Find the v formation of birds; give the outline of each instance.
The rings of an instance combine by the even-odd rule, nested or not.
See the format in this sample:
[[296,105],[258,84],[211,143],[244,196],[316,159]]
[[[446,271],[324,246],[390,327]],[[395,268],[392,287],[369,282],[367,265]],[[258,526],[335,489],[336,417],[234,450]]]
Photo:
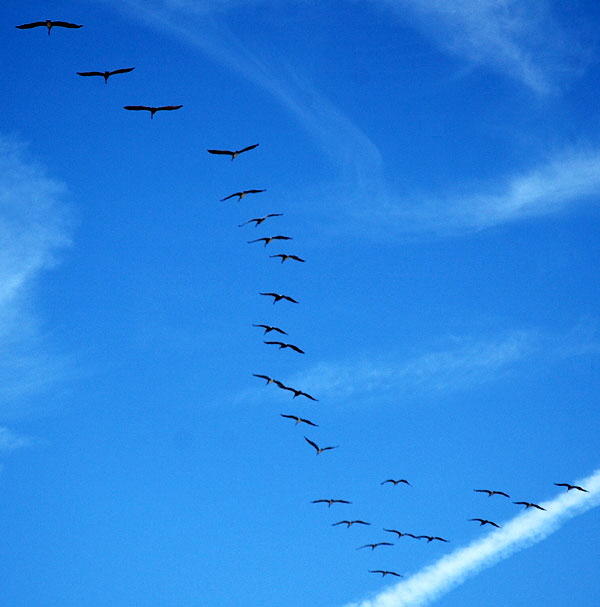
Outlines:
[[[396,540],[406,537],[418,540],[425,540],[428,544],[434,542],[447,543],[451,540],[435,535],[419,534],[381,526],[383,533],[396,535]],[[265,380],[265,386],[273,384],[278,388],[293,393],[293,400],[300,396],[317,403],[318,399],[301,389],[290,387],[266,374],[252,373],[255,377]],[[49,36],[53,27],[60,27],[70,29],[81,29],[82,25],[61,21],[48,20],[16,25],[18,29],[25,30],[45,26]],[[228,157],[232,162],[241,155],[256,149],[260,145],[256,143],[239,149],[207,149],[208,154]],[[77,72],[79,76],[86,77],[97,76],[103,78],[106,85],[111,76],[133,72],[134,66],[110,70]],[[157,112],[179,110],[183,105],[150,106],[142,105],[127,105],[122,108],[131,111],[148,111],[152,119]],[[293,413],[279,413],[282,418],[292,420],[296,426],[301,424],[313,428],[319,427],[316,422]],[[312,448],[317,456],[338,448],[338,445],[331,446],[318,443],[304,435],[304,442]],[[269,213],[263,216],[249,219],[237,226],[242,227],[252,224],[256,227],[277,217],[282,217],[283,213]],[[310,500],[314,504],[326,503],[328,509],[337,505],[352,505],[351,501],[337,497],[329,497]],[[293,237],[282,235],[275,235],[248,240],[248,244],[263,242],[265,248],[275,241],[290,241]],[[240,202],[246,195],[264,193],[267,189],[249,189],[238,191],[224,197],[222,202],[237,198],[236,202]],[[346,530],[356,526],[365,527],[373,525],[361,519],[343,519],[331,524],[335,527],[345,525]],[[298,304],[297,300],[291,296],[275,292],[258,292],[261,296],[273,297],[273,304],[285,301]],[[277,345],[279,350],[290,349],[302,354],[305,352],[293,344],[279,341],[263,340],[266,345]],[[287,331],[273,325],[262,323],[257,323],[252,326],[264,329],[264,334],[274,332],[287,336]],[[484,494],[488,497],[498,496],[511,499],[509,494],[503,491],[494,489],[474,489],[474,492]],[[501,529],[501,525],[486,518],[474,517],[465,520],[479,523],[480,527],[492,527]],[[306,260],[296,255],[288,253],[278,253],[268,257],[281,259],[281,264],[290,259],[301,263]],[[357,546],[357,550],[368,548],[372,551],[382,546],[394,546],[394,542],[378,541]],[[381,486],[411,485],[408,480],[391,478],[379,482]],[[367,572],[377,574],[383,578],[388,576],[403,577],[403,575],[388,569],[374,569]],[[543,507],[533,502],[521,500],[511,502],[529,509],[545,511]],[[585,488],[565,482],[553,484],[570,491],[588,492]]]

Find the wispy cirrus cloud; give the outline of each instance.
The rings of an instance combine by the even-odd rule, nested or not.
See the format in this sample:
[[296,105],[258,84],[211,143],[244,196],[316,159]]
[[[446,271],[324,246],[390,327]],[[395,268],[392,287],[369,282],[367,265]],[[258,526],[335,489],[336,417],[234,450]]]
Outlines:
[[406,607],[429,604],[464,582],[470,577],[521,550],[541,541],[560,528],[568,519],[572,518],[600,505],[600,470],[596,470],[593,474],[575,483],[587,489],[588,493],[583,493],[576,490],[561,494],[556,498],[540,503],[547,512],[525,511],[484,537],[443,557],[438,561],[399,583],[369,599],[353,603],[346,607]]
[[31,446],[34,442],[32,438],[30,437],[18,434],[6,427],[0,426],[0,452],[4,452],[11,451]]

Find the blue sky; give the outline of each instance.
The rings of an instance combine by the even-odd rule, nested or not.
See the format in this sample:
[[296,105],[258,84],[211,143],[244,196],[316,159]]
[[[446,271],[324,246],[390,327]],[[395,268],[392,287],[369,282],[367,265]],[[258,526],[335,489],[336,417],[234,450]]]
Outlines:
[[[32,1],[2,5],[4,108],[0,115],[0,442],[1,595],[4,605],[294,605],[385,607],[491,605],[597,606],[600,483],[598,450],[600,342],[598,307],[600,161],[598,65],[600,9],[596,3],[498,0],[328,2],[288,1],[105,0],[85,3]],[[280,326],[304,354],[266,344],[258,323]],[[49,18],[85,25],[79,29],[18,29],[14,26]],[[206,153],[209,148],[235,149],[261,144],[233,161]],[[316,403],[252,376],[261,373],[314,396]],[[181,105],[174,112],[127,112],[123,105]],[[79,77],[76,72],[136,67],[109,79]],[[449,543],[395,537],[383,528],[446,538]],[[299,301],[273,303],[258,292],[286,293]],[[264,246],[248,240],[282,234],[293,239]],[[266,189],[237,201],[220,199],[245,189]],[[512,498],[474,493],[479,487],[506,491]],[[370,526],[331,526],[343,519],[370,521]],[[287,413],[314,421],[316,428],[280,417]],[[316,454],[304,437],[335,450]],[[556,487],[561,482],[582,484],[588,493]],[[352,504],[312,504],[322,498],[348,499]],[[306,263],[268,257],[280,253],[299,255]],[[547,510],[523,509],[512,501],[536,502]],[[498,530],[467,520],[477,517],[498,522]],[[407,478],[412,485],[380,485],[388,478]],[[240,223],[277,212],[259,226]],[[396,544],[371,550],[359,546],[383,541]],[[397,571],[403,578],[370,573],[378,569]]]

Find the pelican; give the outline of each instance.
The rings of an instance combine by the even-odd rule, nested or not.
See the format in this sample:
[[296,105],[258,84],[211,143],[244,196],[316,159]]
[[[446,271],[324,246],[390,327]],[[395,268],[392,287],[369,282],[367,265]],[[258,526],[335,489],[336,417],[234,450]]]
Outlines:
[[252,145],[239,150],[234,151],[224,150],[210,149],[206,150],[211,154],[222,155],[230,155],[232,161],[239,155],[244,152],[251,150],[258,147],[259,143]]
[[266,375],[254,374],[252,375],[254,376],[266,380],[266,385],[271,384],[269,383],[274,383],[280,387],[283,387],[283,384],[277,380],[274,379]]
[[265,237],[256,239],[249,241],[246,242],[250,243],[248,244],[257,242],[264,241],[264,245],[265,247],[269,244],[274,240],[289,240],[293,238],[285,236],[279,235],[275,235],[277,236]]
[[574,485],[567,483],[554,483],[554,485],[561,487],[566,487],[568,492],[574,489],[578,490],[582,492],[590,492],[580,486]]
[[264,328],[264,334],[266,334],[272,331],[275,331],[281,334],[286,335],[287,335],[287,332],[275,326],[272,326],[264,324],[254,324],[251,326],[257,327]]
[[405,536],[408,536],[417,539],[417,538],[418,537],[411,533],[407,533],[401,532],[395,529],[390,529],[384,528],[384,531],[397,534],[398,538]]
[[301,354],[302,354],[306,353],[298,347],[292,344],[290,344],[278,341],[264,341],[265,344],[272,345],[278,345],[280,350],[281,349],[289,348]]
[[330,446],[322,448],[321,448],[315,443],[309,439],[305,436],[304,439],[305,437],[306,442],[312,446],[316,451],[316,455],[318,455],[327,450],[329,450],[337,448],[339,446]]
[[401,483],[403,483],[409,485],[411,484],[406,480],[404,479],[393,480],[395,479],[388,479],[384,481],[379,484],[383,485],[387,483],[391,483],[395,486]]
[[421,536],[416,536],[416,539],[427,539],[428,543],[432,542],[432,541],[436,540],[444,542],[448,542],[450,541],[437,536],[419,535]]
[[331,525],[333,526],[337,526],[342,524],[346,524],[348,528],[355,524],[370,525],[370,523],[360,520],[351,520],[353,521],[347,520],[342,520]]
[[78,75],[83,76],[102,76],[104,79],[106,85],[109,77],[113,75],[118,74],[127,73],[132,71],[136,68],[132,67],[130,68],[123,68],[110,71],[106,71],[102,72],[98,71],[82,72],[77,72]]
[[295,255],[289,254],[279,254],[275,255],[271,255],[268,257],[273,258],[280,257],[281,259],[281,263],[283,263],[287,260],[290,259],[295,260],[299,262],[305,262],[305,260]]
[[317,503],[327,503],[330,508],[332,504],[336,503],[351,504],[352,502],[346,500],[340,499],[316,499],[318,500],[314,500],[310,503],[316,504]]
[[273,217],[281,216],[284,214],[280,213],[272,213],[266,215],[262,217],[256,218],[251,219],[243,223],[238,225],[238,227],[242,227],[247,224],[250,223],[254,222],[256,227],[261,224],[267,219]]
[[381,546],[393,546],[394,544],[387,542],[377,542],[379,543],[366,544],[357,548],[357,550],[363,548],[370,547],[373,551],[376,547]]
[[15,27],[19,29],[29,29],[37,27],[47,26],[48,35],[50,35],[51,29],[56,26],[60,27],[69,28],[80,28],[84,26],[76,24],[62,21],[52,21],[48,19],[47,20],[24,24],[16,26]]
[[318,402],[318,399],[315,398],[309,394],[301,390],[296,389],[284,385],[280,386],[282,389],[290,391],[294,393],[293,399],[299,396],[303,396],[313,401]]
[[140,111],[142,110],[149,111],[151,119],[152,119],[155,113],[159,111],[170,111],[180,109],[184,105],[172,105],[155,107],[151,106],[135,105],[130,105],[126,106],[123,106],[125,110],[136,111]]
[[280,414],[282,417],[291,419],[295,420],[296,426],[300,423],[305,423],[309,425],[314,427],[318,427],[318,425],[307,419],[303,418],[293,415],[284,414]]
[[545,511],[546,509],[534,503],[524,501],[521,501],[512,503],[520,505],[525,505],[526,509],[528,509],[531,507],[533,507],[537,509]]
[[221,200],[221,201],[225,201],[230,199],[236,196],[238,197],[238,202],[248,194],[259,193],[266,191],[266,189],[249,189],[251,190],[247,190],[236,192],[222,199]]
[[274,304],[282,299],[285,300],[290,301],[290,302],[298,304],[298,301],[286,295],[274,293],[272,292],[259,292],[260,295],[266,296],[270,296],[274,297],[273,305]]
[[489,520],[485,519],[478,518],[474,518],[472,519],[467,519],[470,521],[475,521],[480,522],[480,526],[482,526],[488,524],[493,526],[497,528],[502,528],[497,524]]
[[475,489],[474,492],[487,493],[489,498],[493,495],[501,495],[510,498],[510,497],[507,493],[500,491],[485,489]]
[[404,576],[393,571],[383,570],[369,570],[369,572],[374,573],[378,573],[382,574],[382,577],[385,577],[386,575],[390,575],[398,577],[402,577]]

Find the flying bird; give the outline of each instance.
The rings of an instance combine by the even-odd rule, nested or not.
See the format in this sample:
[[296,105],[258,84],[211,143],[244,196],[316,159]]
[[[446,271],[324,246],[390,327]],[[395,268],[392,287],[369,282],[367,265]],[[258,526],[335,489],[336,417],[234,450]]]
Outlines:
[[482,526],[488,524],[493,526],[497,528],[501,528],[500,525],[499,525],[494,522],[490,521],[486,519],[476,518],[472,518],[474,519],[467,519],[470,521],[475,521],[480,522],[480,526]]
[[280,414],[282,417],[291,419],[295,420],[297,426],[300,423],[305,423],[309,425],[314,427],[318,427],[318,425],[307,419],[299,417],[294,415],[284,414]]
[[283,263],[287,260],[290,259],[295,260],[299,262],[305,262],[305,260],[295,255],[289,254],[278,254],[274,255],[270,255],[269,257],[273,258],[280,257],[281,259],[281,263]]
[[255,227],[257,227],[268,218],[273,217],[281,216],[284,214],[280,213],[272,213],[266,215],[262,217],[256,218],[251,219],[243,223],[238,225],[238,227],[243,227],[243,226],[253,222],[255,223]]
[[267,296],[272,296],[274,299],[273,304],[283,299],[297,304],[299,302],[294,299],[286,295],[274,293],[272,292],[259,292],[260,295]]
[[102,72],[98,71],[82,72],[77,72],[78,75],[83,76],[102,76],[104,79],[106,85],[109,77],[113,75],[118,74],[127,73],[132,71],[136,68],[132,67],[130,68],[123,68],[110,71],[106,71]]
[[338,499],[316,499],[318,500],[314,500],[310,503],[316,504],[317,503],[327,503],[330,508],[332,504],[336,503],[351,504],[352,502],[346,500]]
[[222,199],[221,200],[221,201],[225,201],[230,199],[236,196],[238,197],[238,202],[248,194],[255,193],[260,193],[266,191],[266,189],[249,189],[251,190],[246,190],[234,193]]
[[327,450],[329,450],[337,448],[339,446],[330,446],[322,448],[321,448],[315,443],[309,439],[305,436],[304,439],[305,437],[306,442],[312,446],[316,451],[317,456],[318,455]]
[[283,384],[277,380],[274,379],[268,376],[259,374],[253,374],[253,376],[266,380],[266,385],[271,384],[269,383],[274,383],[280,387],[283,387]]
[[282,389],[290,391],[294,393],[293,399],[299,396],[303,396],[307,398],[316,402],[319,400],[315,398],[309,394],[301,390],[296,389],[283,385],[279,387],[283,388]]
[[236,151],[222,150],[210,149],[206,150],[211,154],[220,155],[231,155],[231,162],[239,155],[244,152],[257,148],[259,144],[255,144]]
[[574,485],[567,483],[554,483],[554,485],[561,487],[566,487],[568,492],[574,489],[578,490],[582,492],[590,492],[580,486]]
[[19,29],[29,29],[37,27],[47,27],[48,35],[50,34],[52,27],[77,28],[83,27],[83,25],[76,24],[62,21],[58,21],[44,20],[46,21],[41,21],[14,26]]
[[264,241],[264,245],[265,247],[269,244],[274,240],[289,240],[293,238],[285,236],[279,235],[274,236],[258,238],[247,242],[250,243],[248,244],[257,242]]
[[414,534],[401,532],[395,529],[390,529],[384,528],[384,531],[397,534],[398,538],[405,536],[408,536],[413,538],[418,539]]
[[366,544],[356,549],[360,549],[364,548],[369,547],[373,550],[377,547],[382,546],[393,546],[394,544],[387,542],[377,542],[379,543]]
[[402,575],[397,573],[393,571],[383,570],[369,570],[369,572],[374,573],[378,573],[382,574],[382,577],[385,577],[386,575],[390,575],[398,577],[403,577]]
[[351,520],[353,521],[347,520],[342,520],[331,525],[333,526],[337,526],[342,524],[346,524],[348,528],[355,524],[370,525],[370,523],[360,520]]
[[436,540],[444,542],[448,542],[450,541],[437,536],[419,535],[421,536],[416,536],[416,539],[427,539],[428,543],[432,542],[432,541]]
[[475,489],[474,492],[487,493],[489,498],[493,495],[501,495],[510,498],[510,497],[507,493],[500,491],[484,489]]
[[384,481],[379,484],[383,485],[387,483],[391,483],[395,486],[401,483],[403,483],[409,485],[411,484],[405,479],[400,479],[396,480],[392,479],[388,479]]
[[264,324],[254,324],[251,326],[257,327],[264,328],[264,334],[266,334],[272,331],[275,331],[281,334],[286,335],[287,335],[287,332],[275,326],[272,326]]
[[523,501],[519,501],[517,502],[512,502],[515,504],[521,505],[525,505],[527,510],[529,507],[533,507],[537,509],[545,511],[546,509],[534,503]]
[[301,354],[302,354],[306,353],[298,347],[292,344],[290,344],[278,341],[264,341],[265,344],[272,345],[278,345],[280,350],[281,349],[289,348]]
[[159,111],[170,111],[180,109],[184,105],[173,105],[154,107],[150,106],[136,105],[129,105],[127,106],[123,106],[125,110],[135,111],[139,111],[143,110],[145,111],[149,111],[151,119],[152,119],[155,113]]

